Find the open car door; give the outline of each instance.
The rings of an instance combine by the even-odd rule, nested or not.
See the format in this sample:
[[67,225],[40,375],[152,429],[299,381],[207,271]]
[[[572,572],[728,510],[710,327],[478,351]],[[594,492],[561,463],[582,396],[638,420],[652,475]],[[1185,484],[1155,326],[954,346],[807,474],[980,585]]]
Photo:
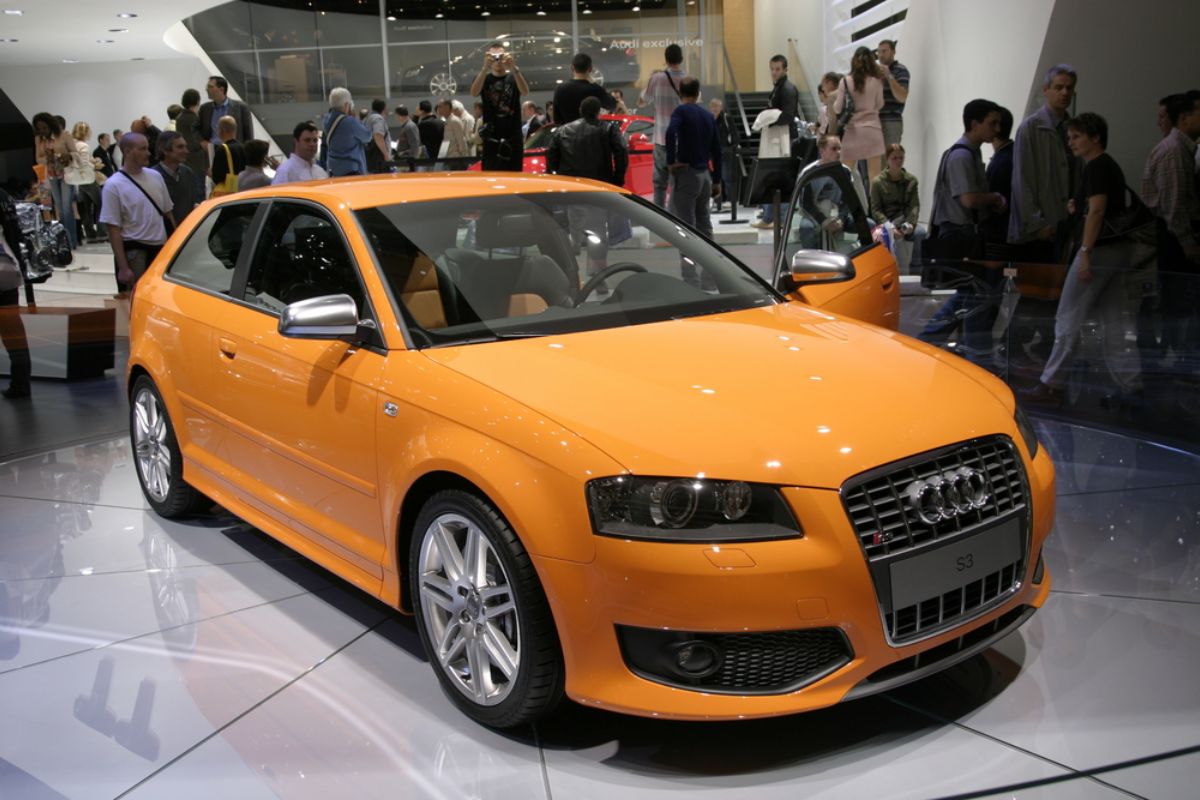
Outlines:
[[[887,248],[872,241],[870,220],[867,214],[865,197],[856,189],[850,170],[839,163],[809,165],[801,174],[794,189],[786,218],[783,241],[775,256],[773,279],[776,287],[793,299],[843,315],[895,330],[899,322],[900,285],[896,261]],[[801,250],[821,250],[848,256],[853,263],[855,275],[852,280],[794,287],[788,280],[794,255]]]

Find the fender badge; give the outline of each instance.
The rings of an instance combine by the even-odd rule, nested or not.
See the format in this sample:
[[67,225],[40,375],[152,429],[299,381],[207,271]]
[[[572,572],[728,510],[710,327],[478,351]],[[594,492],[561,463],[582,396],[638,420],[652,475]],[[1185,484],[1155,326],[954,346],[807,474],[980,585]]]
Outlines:
[[383,410],[386,415],[390,417],[397,417],[399,410],[398,405],[392,402],[386,402],[383,407]]

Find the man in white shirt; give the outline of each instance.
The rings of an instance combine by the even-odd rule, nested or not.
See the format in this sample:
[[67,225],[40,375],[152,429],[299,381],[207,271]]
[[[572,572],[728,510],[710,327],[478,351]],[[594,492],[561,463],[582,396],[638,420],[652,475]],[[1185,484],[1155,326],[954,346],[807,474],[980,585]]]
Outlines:
[[314,124],[306,121],[298,124],[294,129],[294,145],[292,154],[278,169],[272,182],[274,184],[325,179],[329,177],[328,173],[320,166],[315,163],[319,145],[318,130]]
[[147,138],[142,134],[128,133],[119,140],[124,163],[121,170],[104,184],[100,222],[106,225],[114,255],[119,296],[126,296],[128,289],[146,270],[167,239],[167,221],[174,230],[173,203],[162,175],[146,168],[149,162],[149,147]]

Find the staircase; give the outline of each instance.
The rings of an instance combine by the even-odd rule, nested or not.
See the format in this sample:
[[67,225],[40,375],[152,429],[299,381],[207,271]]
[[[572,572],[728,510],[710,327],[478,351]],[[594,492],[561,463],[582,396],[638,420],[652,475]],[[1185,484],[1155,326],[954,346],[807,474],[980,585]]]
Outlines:
[[[725,108],[737,125],[742,139],[742,157],[748,161],[758,156],[760,134],[756,132],[747,137],[742,122],[737,96],[729,92],[725,99]],[[741,95],[748,122],[752,125],[757,115],[768,108],[770,92],[750,92]],[[800,113],[802,120],[815,122],[817,118],[817,104],[811,93],[804,88],[799,87]]]

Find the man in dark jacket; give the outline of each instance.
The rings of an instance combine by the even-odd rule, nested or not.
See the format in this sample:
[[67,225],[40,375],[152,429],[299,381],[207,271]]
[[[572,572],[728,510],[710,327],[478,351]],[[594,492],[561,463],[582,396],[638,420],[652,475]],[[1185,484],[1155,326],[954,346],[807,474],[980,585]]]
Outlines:
[[[788,59],[781,54],[775,54],[768,63],[773,83],[773,88],[769,97],[768,108],[780,110],[780,117],[768,127],[775,128],[786,126],[788,145],[783,155],[790,156],[792,146],[798,135],[796,120],[799,110],[799,91],[788,77]],[[761,220],[751,224],[755,227],[766,229],[774,227],[774,204],[763,204]],[[781,204],[781,213],[786,220],[788,202]],[[778,156],[777,152],[763,155]]]
[[[425,158],[436,161],[443,141],[445,124],[433,111],[432,103],[428,100],[420,100],[418,108],[418,128],[420,141],[425,151]],[[421,166],[418,171],[432,171],[436,165]]]
[[572,61],[572,80],[559,84],[555,91],[553,98],[556,120],[560,124],[568,124],[580,118],[582,100],[588,97],[596,97],[603,108],[611,112],[616,108],[616,99],[599,85],[593,82],[591,76],[593,69],[592,57],[582,52],[575,55]]
[[[588,96],[580,104],[580,118],[559,128],[553,137],[547,151],[547,168],[553,173],[602,181],[623,186],[628,165],[628,155],[625,143],[615,124],[598,119],[602,104],[596,96]],[[571,206],[568,210],[572,241],[577,250],[586,238],[588,254],[588,274],[592,276],[607,266],[608,233],[607,218],[603,211],[592,206]],[[568,279],[577,279],[578,275],[568,275]]]
[[222,116],[234,117],[237,127],[236,140],[243,142],[253,139],[253,123],[249,107],[237,100],[228,97],[228,83],[222,76],[211,76],[206,85],[206,91],[210,100],[199,107],[198,118],[200,140],[207,146],[219,144],[222,140],[217,131],[217,124]]

